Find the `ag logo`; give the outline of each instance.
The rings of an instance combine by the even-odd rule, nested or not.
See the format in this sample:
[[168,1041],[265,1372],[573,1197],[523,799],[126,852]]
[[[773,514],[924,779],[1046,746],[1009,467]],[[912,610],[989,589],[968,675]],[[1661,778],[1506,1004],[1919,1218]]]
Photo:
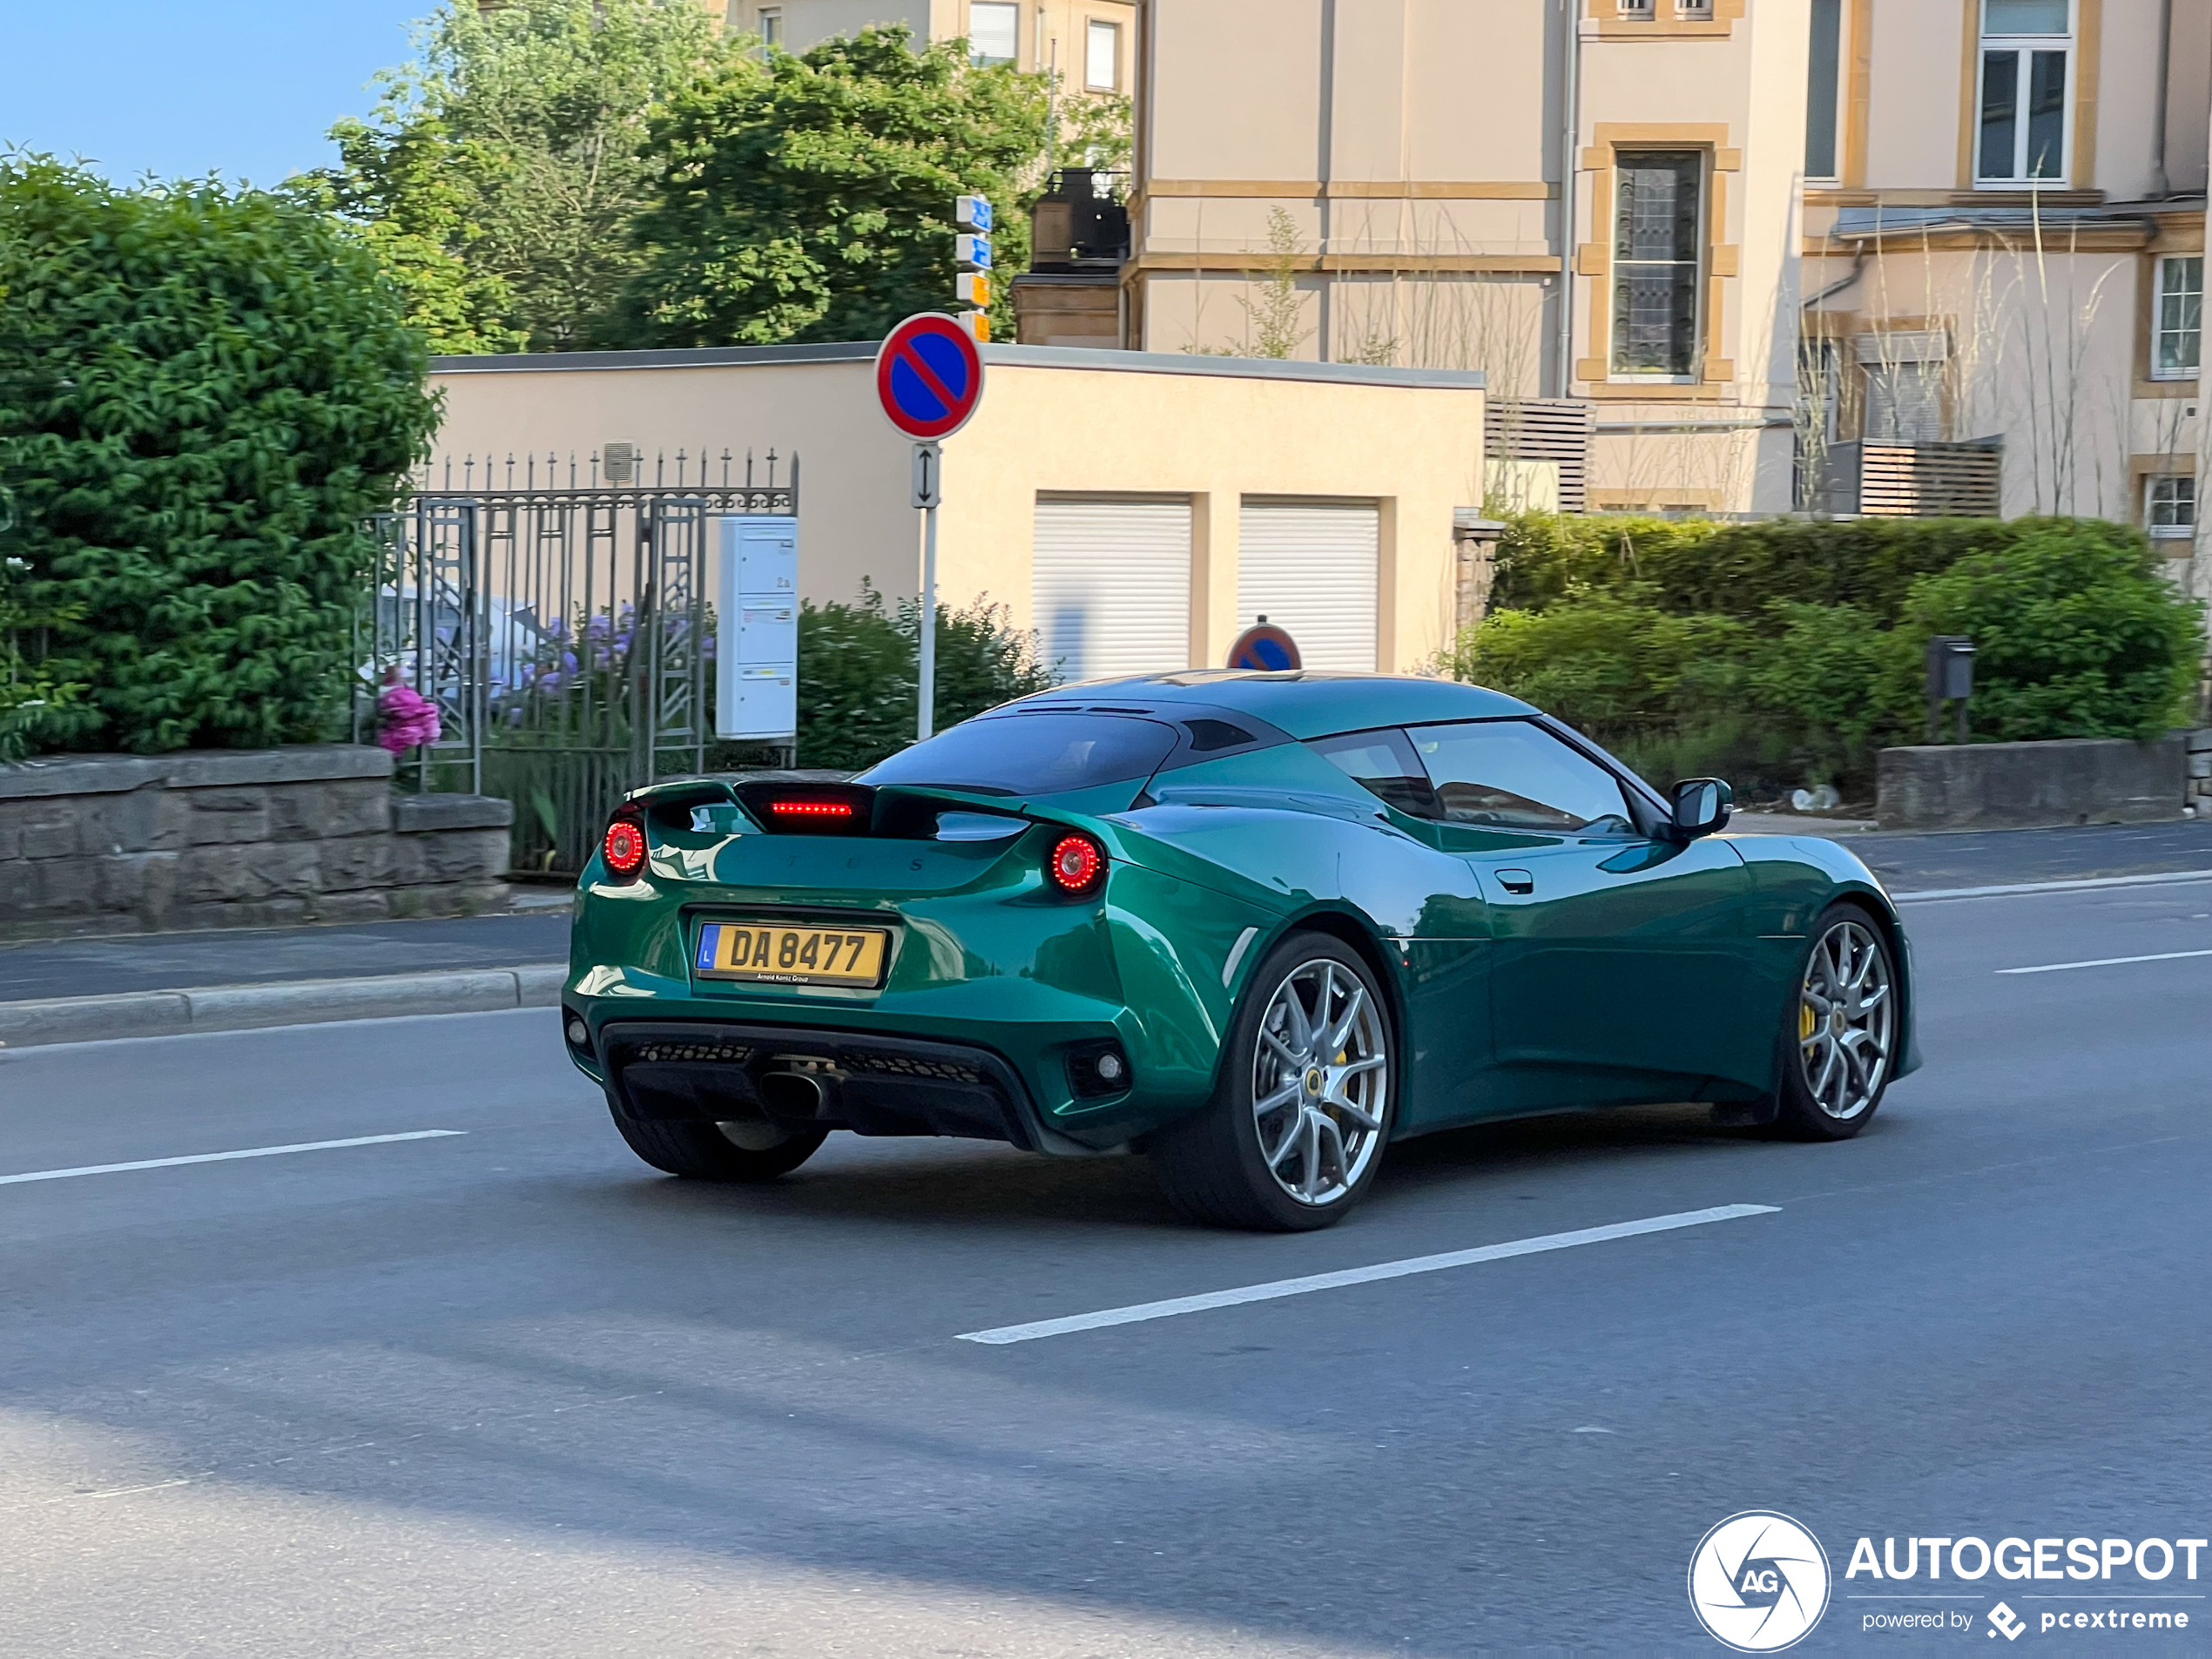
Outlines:
[[1720,1642],[1742,1653],[1769,1653],[1789,1648],[1808,1635],[1823,1615],[1829,1598],[1831,1574],[1824,1551],[1810,1532],[1792,1519],[1773,1512],[1749,1511],[1729,1517],[1707,1534],[1694,1553],[1689,1575],[1689,1599],[1700,1622]]

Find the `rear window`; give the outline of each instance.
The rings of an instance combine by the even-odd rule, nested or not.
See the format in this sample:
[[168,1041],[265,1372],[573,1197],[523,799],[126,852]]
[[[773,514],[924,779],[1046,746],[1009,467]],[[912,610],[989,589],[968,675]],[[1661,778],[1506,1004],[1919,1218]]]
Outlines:
[[972,719],[891,757],[861,775],[858,781],[872,785],[934,786],[988,791],[1021,797],[1059,793],[1123,782],[1141,782],[1155,772],[1180,739],[1177,728],[1149,719],[1078,714],[1030,714]]

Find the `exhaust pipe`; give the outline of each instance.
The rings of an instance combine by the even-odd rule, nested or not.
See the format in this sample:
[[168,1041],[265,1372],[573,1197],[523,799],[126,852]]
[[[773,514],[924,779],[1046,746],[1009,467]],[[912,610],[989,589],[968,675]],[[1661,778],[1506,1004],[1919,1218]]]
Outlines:
[[775,1117],[812,1119],[825,1116],[828,1096],[821,1080],[810,1073],[794,1071],[775,1071],[760,1077],[758,1089],[766,1110]]

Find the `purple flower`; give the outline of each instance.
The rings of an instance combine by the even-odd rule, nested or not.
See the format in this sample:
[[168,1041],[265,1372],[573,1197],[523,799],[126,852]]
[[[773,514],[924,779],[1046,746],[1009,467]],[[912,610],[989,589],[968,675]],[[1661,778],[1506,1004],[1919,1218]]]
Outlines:
[[437,742],[442,733],[436,708],[408,685],[395,683],[387,685],[380,697],[378,743],[396,756],[411,748]]

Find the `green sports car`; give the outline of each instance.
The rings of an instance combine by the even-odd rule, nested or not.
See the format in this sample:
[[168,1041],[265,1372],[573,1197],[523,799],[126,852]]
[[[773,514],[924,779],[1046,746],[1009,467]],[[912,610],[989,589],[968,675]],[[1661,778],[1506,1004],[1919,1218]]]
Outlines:
[[848,784],[693,781],[651,786],[621,804],[579,886],[563,1024],[571,1059],[604,1088],[617,1129],[646,1163],[676,1175],[738,1183],[777,1177],[808,1158],[830,1131],[982,1137],[1048,1154],[1148,1153],[1174,1204],[1202,1222],[1284,1231],[1330,1224],[1371,1186],[1393,1139],[1501,1117],[1635,1103],[1710,1102],[1718,1118],[1824,1141],[1853,1136],[1874,1115],[1889,1081],[1915,1067],[1909,954],[1895,908],[1862,862],[1831,842],[1797,836],[1728,836],[1728,786],[1695,779],[1663,797],[1569,728],[1507,695],[1441,680],[1302,672],[1192,671],[1065,687],[1005,705],[902,752]]

